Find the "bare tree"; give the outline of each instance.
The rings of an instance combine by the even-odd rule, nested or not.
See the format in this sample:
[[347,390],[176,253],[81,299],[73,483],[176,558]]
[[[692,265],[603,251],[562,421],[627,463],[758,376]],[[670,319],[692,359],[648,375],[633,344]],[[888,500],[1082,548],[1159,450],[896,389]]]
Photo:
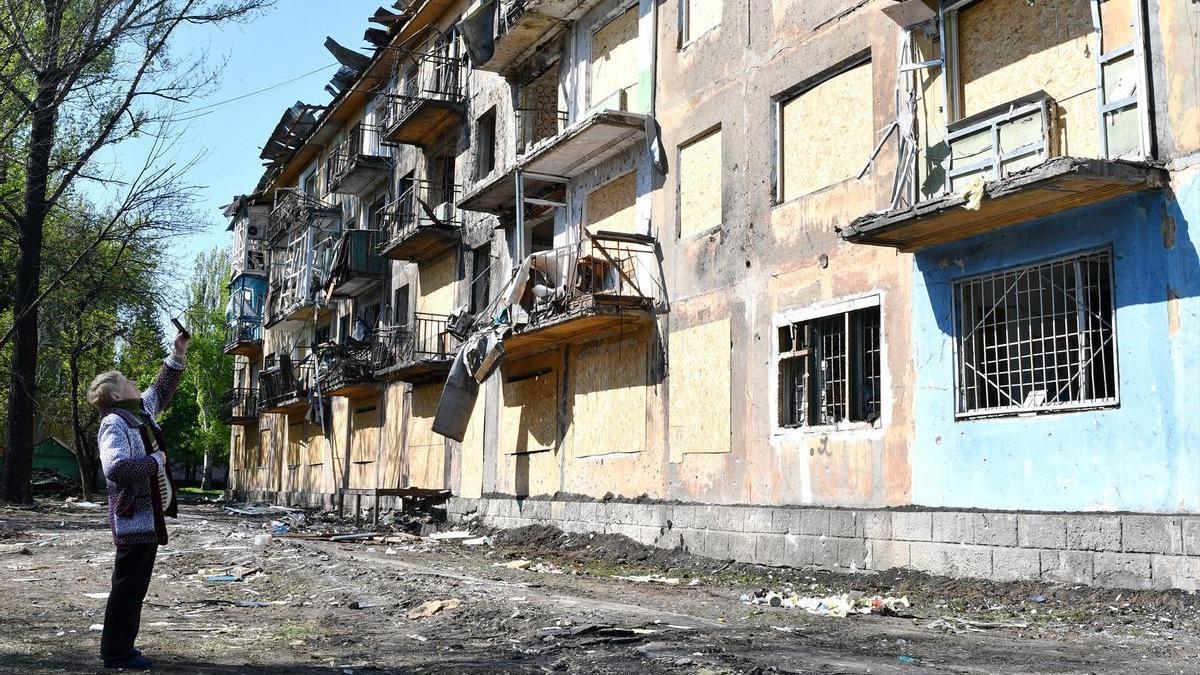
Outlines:
[[[29,502],[39,340],[38,309],[46,296],[43,292],[44,229],[47,218],[78,180],[111,180],[87,171],[100,150],[159,127],[170,119],[170,104],[193,100],[213,81],[202,61],[177,62],[168,47],[182,26],[243,20],[272,0],[0,0],[0,167],[6,171],[19,164],[22,173],[18,183],[20,195],[0,194],[0,221],[15,233],[17,256],[12,307],[12,360],[7,417],[7,451],[2,499],[12,502]],[[138,216],[136,206],[113,215],[114,219]],[[135,205],[140,201],[133,191],[126,203]],[[69,275],[76,269],[69,265],[63,271]]]

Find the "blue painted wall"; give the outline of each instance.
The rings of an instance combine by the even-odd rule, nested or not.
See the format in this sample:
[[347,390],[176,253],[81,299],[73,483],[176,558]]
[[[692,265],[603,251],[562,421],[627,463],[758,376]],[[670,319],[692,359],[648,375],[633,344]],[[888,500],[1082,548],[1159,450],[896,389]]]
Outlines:
[[[915,361],[914,442],[912,448],[913,503],[930,506],[1073,511],[1122,510],[1145,512],[1200,512],[1200,262],[1200,181],[1193,179],[1186,187],[1126,196],[993,233],[923,251],[916,255],[912,313]],[[1107,246],[1113,250],[1120,408],[1029,416],[955,421],[954,379],[955,363],[951,287],[953,280]],[[1178,328],[1172,332],[1167,299],[1169,286],[1178,297]],[[1168,247],[1164,233],[1164,218],[1175,223],[1174,247]]]
[[230,298],[226,313],[227,322],[231,322],[236,319],[261,319],[267,290],[267,282],[266,277],[242,274],[232,280],[229,287]]

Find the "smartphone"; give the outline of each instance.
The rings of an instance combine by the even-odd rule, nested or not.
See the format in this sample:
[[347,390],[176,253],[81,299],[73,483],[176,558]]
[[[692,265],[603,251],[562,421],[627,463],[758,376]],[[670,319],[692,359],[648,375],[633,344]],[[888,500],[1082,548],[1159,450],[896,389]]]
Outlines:
[[177,330],[184,338],[189,339],[191,337],[190,333],[182,324],[177,318],[171,318],[171,321],[174,325]]

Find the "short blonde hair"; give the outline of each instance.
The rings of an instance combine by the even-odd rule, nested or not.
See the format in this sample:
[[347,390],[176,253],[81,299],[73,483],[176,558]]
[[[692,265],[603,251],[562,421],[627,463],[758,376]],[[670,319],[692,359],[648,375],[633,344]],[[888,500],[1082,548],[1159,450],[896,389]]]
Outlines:
[[109,408],[117,402],[117,391],[124,376],[118,371],[107,371],[96,376],[92,381],[88,389],[87,398],[89,404],[98,409]]

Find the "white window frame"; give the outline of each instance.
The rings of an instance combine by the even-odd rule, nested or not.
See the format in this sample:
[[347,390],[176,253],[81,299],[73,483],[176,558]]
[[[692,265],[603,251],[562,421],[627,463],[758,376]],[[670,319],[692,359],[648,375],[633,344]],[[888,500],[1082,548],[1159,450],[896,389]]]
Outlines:
[[[772,438],[776,439],[843,432],[877,431],[883,429],[890,422],[890,379],[887,364],[888,343],[885,330],[887,315],[883,307],[885,294],[883,290],[874,290],[863,294],[783,311],[773,316],[771,333],[770,400]],[[780,388],[782,384],[780,376],[780,364],[783,359],[780,354],[779,329],[792,324],[819,319],[876,307],[880,310],[880,415],[873,421],[844,421],[833,424],[802,426],[785,426],[780,424],[779,405]]]

